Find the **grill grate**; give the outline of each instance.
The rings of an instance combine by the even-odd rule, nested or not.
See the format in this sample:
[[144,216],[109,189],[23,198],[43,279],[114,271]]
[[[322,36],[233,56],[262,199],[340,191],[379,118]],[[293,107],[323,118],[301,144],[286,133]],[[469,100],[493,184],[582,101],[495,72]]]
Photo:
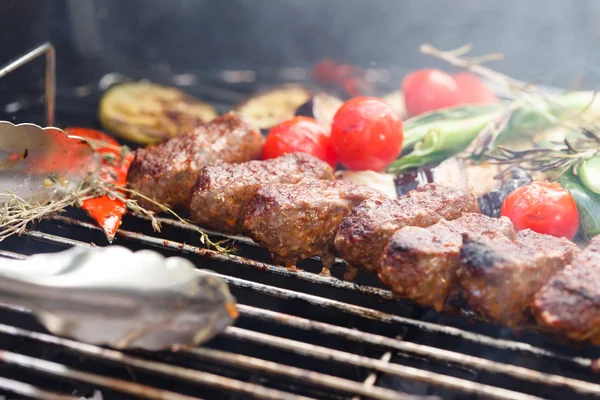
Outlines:
[[[600,348],[589,346],[574,348],[534,331],[516,332],[477,319],[464,310],[452,315],[441,315],[406,302],[399,302],[372,277],[360,277],[356,284],[341,280],[343,261],[337,259],[332,276],[322,276],[317,259],[307,260],[300,265],[303,271],[293,272],[270,263],[267,252],[246,237],[232,237],[209,231],[214,240],[225,238],[234,240],[239,251],[235,254],[223,254],[201,247],[195,230],[177,221],[161,217],[163,233],[153,233],[145,216],[128,215],[114,243],[135,249],[152,248],[166,254],[186,257],[224,279],[240,302],[238,322],[205,346],[175,353],[121,352],[53,336],[46,333],[27,310],[7,305],[0,308],[0,391],[11,397],[15,395],[44,399],[70,399],[89,398],[99,391],[104,399],[146,398],[159,399],[223,398],[298,399],[399,399],[435,396],[450,398],[536,399],[543,398],[600,398],[598,379]],[[105,245],[101,230],[78,211],[70,211],[67,215],[54,217],[0,244],[0,257],[23,258],[33,253],[58,251],[68,247]],[[289,77],[283,72],[255,72],[252,82],[231,82],[238,74],[230,73],[196,76],[188,90],[214,103],[223,111],[255,90]],[[58,87],[57,118],[60,124],[90,124],[95,118],[98,92],[96,84],[77,88]],[[29,105],[11,116],[18,122],[38,122],[43,109],[37,95],[25,93],[18,99]],[[300,81],[308,75],[299,70],[293,70]],[[167,84],[164,79],[147,75],[153,80]]]
[[[535,388],[541,386],[580,395],[600,397],[600,384],[594,383],[593,358],[576,357],[519,341],[498,338],[454,327],[391,314],[374,308],[361,306],[322,296],[292,290],[226,274],[214,272],[229,283],[242,304],[245,296],[238,296],[240,290],[255,292],[265,296],[278,308],[286,308],[286,302],[299,301],[307,307],[330,309],[350,319],[371,320],[370,324],[392,326],[396,332],[405,330],[407,334],[399,338],[346,327],[342,324],[324,322],[270,309],[243,304],[239,305],[242,325],[228,328],[217,341],[224,343],[167,355],[167,359],[159,361],[150,353],[125,353],[81,343],[13,325],[0,324],[0,335],[55,346],[79,355],[153,373],[205,387],[264,399],[347,398],[353,395],[376,399],[411,398],[392,389],[377,386],[377,374],[426,384],[460,393],[500,399],[538,399]],[[382,300],[389,299],[389,293],[384,289],[353,284],[307,271],[298,274],[276,266],[235,255],[223,254],[174,240],[173,236],[186,231],[185,226],[171,220],[169,230],[157,237],[129,230],[126,226],[119,232],[119,241],[128,246],[150,247],[164,251],[183,253],[218,272],[221,265],[230,265],[242,272],[257,270],[263,275],[292,281],[302,280],[314,286],[323,286],[352,295]],[[81,381],[99,390],[108,389],[142,397],[168,399],[195,398],[185,394],[134,382],[80,369],[73,365],[57,362],[8,349],[0,353],[0,358],[5,364],[53,376],[58,379]],[[1,247],[26,249],[39,242],[50,244],[54,252],[69,246],[93,246],[102,239],[100,230],[94,225],[70,216],[58,216],[49,221],[40,223],[37,230],[26,230],[20,238],[11,238]],[[499,351],[515,353],[544,362],[559,363],[588,373],[588,380],[558,375],[505,362],[492,361],[463,352],[448,350],[407,340],[411,332],[443,335]],[[523,391],[479,382],[479,373],[505,377],[500,382],[520,381]],[[353,379],[318,370],[336,364],[361,370]],[[324,364],[314,370],[288,363],[289,354],[307,359],[309,364]],[[17,392],[27,382],[0,381],[0,387]],[[347,342],[342,350],[315,343],[322,339]],[[252,383],[226,373],[231,368],[257,378]],[[287,355],[274,361],[259,355],[272,349]],[[467,373],[460,376],[432,371],[440,366]],[[410,365],[415,358],[426,361],[431,370]],[[261,251],[246,238],[236,243],[255,251]],[[279,380],[293,382],[282,389],[269,387]],[[0,256],[18,258],[27,257],[4,249]],[[192,367],[180,367],[180,358],[191,359]],[[3,312],[23,314],[27,311],[13,307]],[[130,216],[124,225],[135,224],[139,216]],[[46,398],[47,392],[31,393],[31,397]],[[288,329],[295,331],[289,337],[278,332]],[[244,348],[252,349],[253,355],[244,355]],[[218,365],[221,373],[215,373],[211,365]],[[89,239],[91,234],[93,240],[81,241],[71,237]],[[363,383],[356,377],[365,376]]]

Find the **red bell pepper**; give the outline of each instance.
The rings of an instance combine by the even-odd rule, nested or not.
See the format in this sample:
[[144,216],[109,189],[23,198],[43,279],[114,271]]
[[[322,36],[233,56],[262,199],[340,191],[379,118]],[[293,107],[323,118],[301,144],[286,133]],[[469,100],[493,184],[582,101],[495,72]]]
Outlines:
[[[129,167],[134,158],[134,153],[128,152],[123,157],[123,152],[119,148],[119,144],[116,140],[105,134],[96,130],[85,128],[69,127],[64,130],[69,134],[96,141],[91,143],[94,150],[102,156],[102,165],[100,173],[101,178],[118,186],[125,186]],[[101,196],[84,201],[82,207],[100,226],[104,231],[109,241],[112,242],[121,223],[123,215],[125,214],[127,209],[125,204],[122,200],[105,196]]]

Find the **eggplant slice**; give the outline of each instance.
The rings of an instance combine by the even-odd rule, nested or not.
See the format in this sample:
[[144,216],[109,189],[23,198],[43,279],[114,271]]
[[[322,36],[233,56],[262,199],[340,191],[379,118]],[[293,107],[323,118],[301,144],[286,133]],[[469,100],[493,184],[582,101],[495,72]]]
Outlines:
[[256,95],[251,97],[234,108],[234,112],[251,120],[259,129],[269,129],[286,120],[295,116],[296,109],[308,101],[311,97],[310,91],[300,85],[294,84],[286,84]]
[[194,129],[200,125],[214,119],[218,114],[213,107],[199,100],[176,88],[145,82],[132,82],[118,85],[108,90],[101,99],[99,110],[99,118],[103,127],[121,138],[140,144],[150,144],[163,141]]

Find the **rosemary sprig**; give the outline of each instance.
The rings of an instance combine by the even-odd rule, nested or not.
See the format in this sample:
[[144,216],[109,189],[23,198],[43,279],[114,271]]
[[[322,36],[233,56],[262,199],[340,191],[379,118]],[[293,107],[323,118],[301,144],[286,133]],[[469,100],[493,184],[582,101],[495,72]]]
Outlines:
[[[577,139],[554,143],[550,146],[538,147],[517,151],[501,146],[491,146],[499,134],[506,126],[509,118],[501,118],[497,121],[493,121],[472,143],[469,149],[473,155],[488,159],[490,162],[508,166],[501,174],[518,165],[523,169],[545,173],[551,172],[550,178],[557,179],[571,168],[576,175],[579,165],[600,153],[600,125],[594,120],[587,117],[586,112],[592,105],[596,96],[595,91],[590,101],[582,110],[568,109],[559,97],[548,93],[540,89],[533,84],[520,81],[481,65],[483,62],[501,59],[503,55],[495,54],[478,57],[468,57],[464,56],[471,50],[470,44],[451,51],[441,51],[425,43],[421,48],[421,52],[441,59],[455,66],[466,69],[504,87],[514,96],[514,100],[507,104],[507,113],[513,112],[524,105],[531,107],[555,126],[561,126],[582,134]],[[558,113],[551,113],[549,109],[558,110]]]
[[169,207],[153,200],[134,190],[119,186],[101,179],[83,182],[76,190],[62,197],[44,204],[28,202],[14,193],[10,192],[0,193],[0,242],[13,235],[22,233],[30,223],[41,220],[52,215],[64,212],[68,207],[79,206],[86,200],[104,195],[121,200],[130,211],[145,215],[150,218],[152,227],[155,231],[160,232],[162,224],[155,218],[155,213],[140,206],[136,200],[128,198],[125,193],[142,198],[159,207],[162,211],[170,214],[181,222],[193,228],[200,236],[201,243],[208,247],[212,247],[218,251],[228,253],[235,251],[234,246],[224,246],[225,241],[213,242],[206,233],[189,221],[181,217]]

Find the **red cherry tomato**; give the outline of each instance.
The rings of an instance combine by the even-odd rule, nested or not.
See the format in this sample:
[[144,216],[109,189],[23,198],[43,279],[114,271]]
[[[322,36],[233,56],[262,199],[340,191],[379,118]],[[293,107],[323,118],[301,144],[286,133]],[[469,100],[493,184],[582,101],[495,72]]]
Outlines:
[[457,85],[461,104],[495,104],[499,102],[497,97],[492,90],[483,83],[476,74],[466,72],[454,74],[453,77]]
[[330,135],[327,129],[312,118],[302,116],[298,116],[283,122],[271,129],[267,137],[263,150],[262,159],[268,159],[278,157],[289,153],[300,152],[309,154],[326,162],[335,168],[337,164],[336,156],[330,141]]
[[578,228],[579,218],[576,204],[571,194],[558,183],[540,182],[533,182],[528,185],[519,188],[508,195],[503,203],[500,214],[509,218],[517,230],[530,229],[536,232],[571,239],[576,235]]
[[383,100],[371,97],[357,97],[344,103],[336,113],[332,124],[331,141],[339,160],[345,167],[355,170],[370,170],[381,171],[392,161],[397,158],[401,151],[403,139],[403,128],[402,121],[390,106]]
[[402,88],[405,100],[405,105],[408,116],[413,116],[438,109],[455,106],[460,104],[460,98],[457,84],[451,76],[442,71],[435,69],[423,69],[411,73],[405,76],[402,83]]

